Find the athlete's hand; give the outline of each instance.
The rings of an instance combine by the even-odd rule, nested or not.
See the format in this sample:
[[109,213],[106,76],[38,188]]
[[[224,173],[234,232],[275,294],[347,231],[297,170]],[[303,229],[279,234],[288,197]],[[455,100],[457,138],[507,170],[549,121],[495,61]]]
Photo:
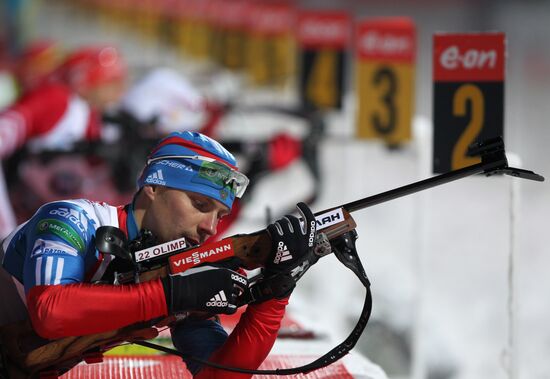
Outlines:
[[[301,202],[296,205],[302,217],[303,222],[293,215],[287,215],[274,223],[269,225],[267,229],[272,241],[272,251],[270,257],[265,267],[264,276],[267,278],[277,274],[283,274],[291,276],[294,280],[292,287],[284,293],[275,294],[276,297],[288,296],[294,287],[295,283],[301,276],[300,272],[308,269],[310,264],[307,258],[312,253],[315,242],[316,228],[316,223],[315,218],[312,212],[306,204]],[[302,267],[305,261],[306,267]]]
[[192,311],[198,311],[219,314],[219,313],[230,314],[236,313],[238,300],[248,286],[248,281],[246,277],[232,270],[225,268],[210,266],[202,266],[196,267],[175,275],[170,275],[162,279],[167,305],[171,314]]

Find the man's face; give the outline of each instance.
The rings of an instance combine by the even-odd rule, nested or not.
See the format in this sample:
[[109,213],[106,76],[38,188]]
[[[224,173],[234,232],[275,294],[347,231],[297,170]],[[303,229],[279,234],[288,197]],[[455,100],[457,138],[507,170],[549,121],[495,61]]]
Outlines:
[[190,244],[201,244],[208,238],[216,234],[218,221],[230,212],[229,208],[221,203],[209,197],[196,193],[173,189],[161,186],[146,186],[147,194],[152,200],[144,215],[141,227],[152,231],[160,243],[180,238],[185,237]]

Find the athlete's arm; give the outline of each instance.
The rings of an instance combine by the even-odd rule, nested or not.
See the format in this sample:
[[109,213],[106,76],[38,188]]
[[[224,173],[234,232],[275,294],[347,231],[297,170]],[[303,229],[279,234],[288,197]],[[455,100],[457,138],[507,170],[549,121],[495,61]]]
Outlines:
[[[235,328],[221,348],[212,355],[210,361],[228,366],[251,369],[257,369],[268,355],[276,339],[288,300],[289,299],[273,299],[260,303],[249,305]],[[213,369],[208,367],[204,367],[195,377],[201,379],[243,379],[250,378],[252,374],[242,374]]]
[[[113,330],[136,322],[150,320],[168,313],[163,286],[159,280],[136,284],[118,286],[84,283],[86,273],[97,261],[97,253],[94,242],[95,224],[83,208],[72,202],[56,202],[45,205],[37,213],[13,239],[8,249],[22,250],[25,255],[22,276],[27,298],[27,303],[30,319],[36,331],[45,338],[56,338],[89,334]],[[10,265],[11,258],[18,256],[9,252],[6,264]]]
[[116,286],[112,285],[96,285],[85,283],[65,285],[44,285],[32,287],[27,296],[28,309],[32,324],[36,332],[44,338],[53,339],[70,336],[78,336],[115,330],[122,327],[143,321],[147,321],[168,314],[162,284],[159,279],[138,284]]

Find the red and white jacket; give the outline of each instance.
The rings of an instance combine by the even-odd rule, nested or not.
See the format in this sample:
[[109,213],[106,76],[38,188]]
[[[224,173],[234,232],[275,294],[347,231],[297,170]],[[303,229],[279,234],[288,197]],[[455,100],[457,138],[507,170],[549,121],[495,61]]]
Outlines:
[[0,159],[6,158],[26,144],[31,152],[39,152],[49,150],[70,150],[75,142],[98,139],[100,136],[101,126],[98,113],[89,106],[87,102],[71,91],[69,87],[61,83],[50,83],[39,87],[27,93],[16,103],[0,114]]

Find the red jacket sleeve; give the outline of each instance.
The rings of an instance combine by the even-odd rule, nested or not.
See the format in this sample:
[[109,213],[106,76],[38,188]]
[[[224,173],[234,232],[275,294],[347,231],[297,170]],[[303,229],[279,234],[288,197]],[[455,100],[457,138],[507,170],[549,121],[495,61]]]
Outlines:
[[[251,369],[257,369],[267,357],[276,339],[285,310],[289,299],[273,299],[262,303],[249,305],[239,322],[224,344],[209,360],[213,362],[229,366]],[[195,377],[199,379],[243,379],[250,378],[252,374],[241,374],[204,367]]]
[[114,330],[135,323],[150,320],[168,314],[163,287],[160,279],[142,283],[116,286],[112,285],[96,285],[84,283],[65,285],[54,285],[36,286],[31,289],[27,296],[28,311],[34,329],[40,336],[50,339],[99,333]]
[[54,84],[39,87],[23,96],[18,102],[8,109],[0,114],[0,158],[11,155],[14,151],[24,145],[30,138],[46,134],[55,127],[64,114],[67,108],[71,94],[69,88],[62,85]]

